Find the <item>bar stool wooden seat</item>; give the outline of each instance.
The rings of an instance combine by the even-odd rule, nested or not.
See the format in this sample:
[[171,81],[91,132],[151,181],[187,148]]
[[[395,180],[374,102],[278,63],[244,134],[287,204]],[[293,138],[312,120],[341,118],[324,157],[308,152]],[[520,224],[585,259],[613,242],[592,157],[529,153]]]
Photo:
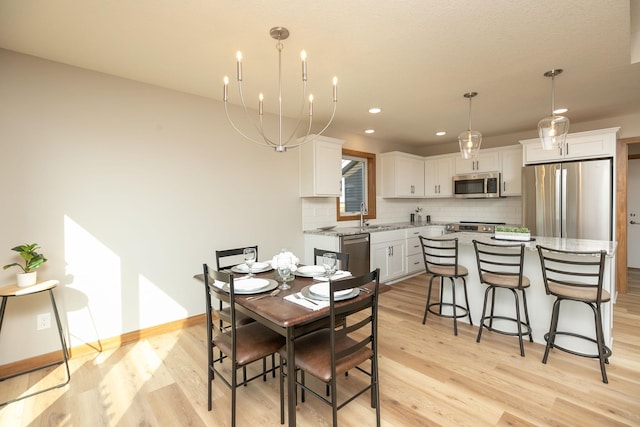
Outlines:
[[[525,357],[523,337],[528,335],[530,343],[533,341],[526,299],[526,289],[530,287],[530,279],[523,275],[524,255],[524,244],[490,244],[473,240],[477,262],[480,282],[488,286],[485,292],[482,315],[476,342],[480,342],[482,334],[484,328],[505,335],[518,336],[521,356]],[[515,317],[496,314],[494,312],[496,293],[498,289],[509,290],[513,295],[515,302]],[[494,327],[493,323],[495,319],[515,323],[517,331],[510,331]],[[518,290],[522,295],[522,303],[524,314],[524,322],[521,317],[521,308],[518,296]],[[491,294],[491,312],[487,315],[487,307],[490,292]]]
[[26,296],[47,291],[49,294],[51,303],[55,318],[61,345],[63,360],[54,362],[49,364],[5,377],[0,379],[1,381],[38,370],[63,363],[65,364],[66,372],[66,378],[62,383],[10,400],[0,403],[0,407],[5,405],[11,403],[49,391],[67,385],[70,381],[70,372],[68,364],[68,359],[69,355],[57,307],[53,293],[53,289],[60,283],[56,280],[48,280],[26,287],[20,287],[16,285],[11,285],[0,288],[0,296],[2,299],[0,306],[0,332],[1,330],[8,298]]
[[[610,348],[605,345],[603,330],[601,305],[611,301],[610,293],[603,289],[603,279],[606,251],[592,252],[575,252],[552,249],[537,245],[537,249],[539,254],[546,293],[556,297],[553,307],[552,316],[549,331],[544,337],[547,343],[542,361],[546,365],[550,349],[555,348],[579,356],[598,359],[603,383],[608,383],[605,367],[611,354]],[[574,301],[586,304],[593,311],[595,323],[595,337],[589,336],[568,331],[557,331],[561,303],[565,301]],[[594,343],[598,351],[594,353],[586,353],[570,349],[557,344],[556,336],[567,336]]]
[[[428,312],[443,317],[453,318],[454,328],[454,335],[458,335],[457,322],[457,318],[468,317],[470,325],[473,325],[470,312],[465,277],[468,276],[468,269],[458,264],[458,238],[446,239],[439,238],[433,239],[419,236],[421,244],[426,271],[431,277],[429,284],[423,320],[421,324],[425,324]],[[456,303],[456,298],[455,279],[462,279],[465,302],[465,306]],[[433,281],[438,278],[440,279],[440,298],[438,302],[430,303]],[[444,278],[450,279],[451,286],[452,302],[447,302],[443,301]],[[451,309],[451,312],[443,312],[443,307]]]

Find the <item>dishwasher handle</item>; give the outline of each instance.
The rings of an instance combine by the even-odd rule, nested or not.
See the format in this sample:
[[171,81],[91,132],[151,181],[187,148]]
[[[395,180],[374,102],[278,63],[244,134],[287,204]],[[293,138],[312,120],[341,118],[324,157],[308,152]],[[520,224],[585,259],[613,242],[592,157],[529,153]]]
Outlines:
[[342,236],[342,243],[346,245],[348,244],[352,244],[365,243],[369,242],[369,235],[355,235],[353,236]]

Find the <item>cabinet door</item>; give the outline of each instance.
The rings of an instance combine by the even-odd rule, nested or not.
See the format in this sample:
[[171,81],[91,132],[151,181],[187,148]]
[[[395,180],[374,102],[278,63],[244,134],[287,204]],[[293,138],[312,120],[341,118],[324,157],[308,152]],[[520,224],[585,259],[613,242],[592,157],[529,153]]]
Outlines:
[[438,190],[439,178],[438,169],[439,163],[439,159],[427,159],[424,163],[425,182],[424,187],[426,197],[438,197],[439,193]]
[[387,264],[388,268],[388,277],[393,278],[400,277],[406,275],[405,260],[406,262],[406,241],[404,240],[402,241],[397,241],[389,243],[390,253]]
[[503,196],[520,196],[522,193],[521,189],[522,177],[522,151],[520,147],[515,148],[517,149],[509,149],[502,152],[502,187],[501,191]]
[[452,180],[454,164],[454,158],[445,158],[439,159],[438,164],[438,178],[439,188],[438,197],[451,197],[453,194],[453,187]]
[[341,145],[323,142],[316,144],[315,151],[316,160],[315,169],[315,194],[319,195],[334,196],[340,196],[340,191],[342,155]]
[[524,159],[525,164],[550,162],[562,160],[562,157],[559,149],[545,150],[542,149],[542,146],[539,140],[535,141],[537,142],[529,143],[523,146],[524,154]]
[[396,196],[419,197],[424,197],[424,163],[420,160],[399,157],[401,158],[396,159]]
[[483,153],[481,151],[476,159],[464,159],[460,157],[457,157],[455,163],[455,173],[458,174],[499,171],[500,169],[499,152],[495,152]]
[[379,267],[380,271],[380,277],[379,279],[381,283],[387,280],[389,276],[389,272],[387,260],[389,255],[389,244],[385,243],[379,243],[371,246],[370,262],[372,271],[373,270]]
[[596,157],[613,157],[615,154],[615,138],[607,138],[609,135],[587,135],[573,138],[567,137],[567,146],[564,155],[565,159],[595,158]]

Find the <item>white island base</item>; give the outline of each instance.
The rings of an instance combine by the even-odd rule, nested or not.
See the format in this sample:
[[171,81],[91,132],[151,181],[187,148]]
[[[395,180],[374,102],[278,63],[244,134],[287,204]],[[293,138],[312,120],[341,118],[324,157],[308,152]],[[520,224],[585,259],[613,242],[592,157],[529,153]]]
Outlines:
[[[524,275],[530,279],[531,285],[526,291],[527,303],[534,342],[545,344],[544,335],[548,332],[555,297],[546,294],[542,274],[541,266],[536,245],[570,251],[606,251],[604,280],[603,288],[611,294],[612,302],[602,304],[602,320],[606,346],[612,348],[612,330],[613,304],[615,300],[615,242],[574,239],[551,238],[534,236],[534,241],[525,243]],[[473,239],[490,244],[515,244],[523,242],[510,242],[491,239],[491,235],[483,233],[459,232],[438,237],[443,239],[458,238],[459,252],[459,264],[468,268],[467,287],[471,316],[475,326],[479,326],[482,313],[484,294],[487,286],[480,283],[473,243]],[[593,312],[586,304],[572,301],[561,302],[558,331],[569,331],[595,338],[595,322]],[[515,317],[515,303],[512,292],[505,290],[497,290],[496,294],[494,315]],[[594,344],[571,337],[557,336],[556,343],[574,351],[592,354],[597,352]],[[515,332],[515,322],[494,322],[494,327]],[[456,286],[456,302],[465,301],[461,286]],[[445,286],[443,301],[451,301],[450,286]],[[468,324],[468,318],[459,318],[458,320]],[[517,351],[517,342],[514,342],[514,351]],[[485,330],[482,334],[493,333]],[[524,322],[524,312],[520,313]],[[522,307],[522,299],[519,292],[520,301]]]

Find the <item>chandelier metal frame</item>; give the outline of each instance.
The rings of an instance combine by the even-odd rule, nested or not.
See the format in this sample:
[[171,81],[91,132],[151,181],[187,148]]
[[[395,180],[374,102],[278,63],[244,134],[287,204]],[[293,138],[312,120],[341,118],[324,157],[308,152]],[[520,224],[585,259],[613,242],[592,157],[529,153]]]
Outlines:
[[[224,78],[223,98],[225,111],[228,121],[237,132],[246,139],[257,144],[274,148],[276,152],[284,152],[289,148],[295,148],[311,140],[310,136],[313,120],[313,95],[309,95],[308,110],[308,123],[305,136],[301,138],[296,136],[303,118],[307,89],[307,60],[305,51],[301,51],[302,69],[302,97],[297,122],[288,138],[283,138],[283,109],[282,86],[282,51],[284,47],[282,41],[290,36],[289,30],[283,27],[272,27],[269,35],[277,41],[276,48],[278,52],[278,130],[277,139],[269,138],[265,133],[263,123],[264,115],[263,94],[259,94],[258,113],[258,121],[252,120],[251,115],[246,105],[242,85],[243,80],[242,69],[242,57],[241,52],[237,52],[237,79],[239,95],[243,110],[249,122],[254,126],[261,137],[261,140],[250,137],[238,128],[231,118],[228,108],[228,76]],[[320,132],[314,134],[321,135],[331,124],[335,116],[337,105],[337,78],[333,77],[333,111],[328,122]]]

